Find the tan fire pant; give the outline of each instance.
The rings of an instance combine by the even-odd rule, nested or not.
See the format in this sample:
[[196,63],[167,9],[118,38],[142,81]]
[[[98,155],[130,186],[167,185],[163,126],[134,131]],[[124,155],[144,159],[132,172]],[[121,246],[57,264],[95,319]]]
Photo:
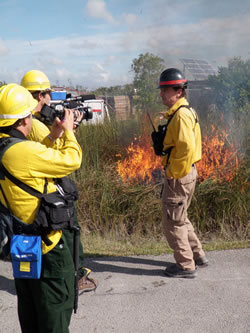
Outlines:
[[197,176],[196,166],[193,166],[189,174],[182,178],[178,179],[171,179],[165,176],[164,183],[164,187],[162,195],[163,213],[163,229],[169,245],[174,251],[174,257],[178,265],[185,270],[195,270],[195,265],[194,260],[205,255],[204,251],[202,250],[202,246],[187,215],[187,210],[190,204],[195,188]]

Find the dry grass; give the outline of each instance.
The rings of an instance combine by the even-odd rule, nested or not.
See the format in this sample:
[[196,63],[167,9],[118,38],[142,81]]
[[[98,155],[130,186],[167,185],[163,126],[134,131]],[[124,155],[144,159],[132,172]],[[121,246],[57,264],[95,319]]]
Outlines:
[[[169,248],[168,244],[163,236],[158,238],[142,237],[137,237],[134,235],[125,237],[125,238],[109,233],[107,235],[103,235],[92,233],[89,233],[82,235],[82,239],[84,247],[84,252],[86,257],[103,256],[120,256],[143,255],[159,255],[171,253],[173,251]],[[236,240],[226,241],[223,239],[217,239],[208,241],[202,240],[203,246],[204,251],[225,250],[232,249],[249,248],[249,242]]]
[[[161,215],[160,184],[140,184],[132,185],[128,183],[123,183],[116,170],[117,155],[122,153],[124,146],[128,145],[140,130],[135,121],[131,120],[125,123],[108,123],[98,126],[82,126],[78,135],[80,143],[83,149],[83,162],[81,170],[75,176],[79,190],[78,215],[84,237],[85,251],[90,252],[104,254],[124,253],[128,254],[163,253],[170,250],[162,236]],[[189,210],[189,215],[199,235],[205,242],[209,241],[216,250],[216,241],[229,244],[246,244],[247,236],[247,226],[249,218],[248,210],[249,204],[249,160],[245,158],[232,182],[230,183],[209,179],[197,185],[195,194]]]

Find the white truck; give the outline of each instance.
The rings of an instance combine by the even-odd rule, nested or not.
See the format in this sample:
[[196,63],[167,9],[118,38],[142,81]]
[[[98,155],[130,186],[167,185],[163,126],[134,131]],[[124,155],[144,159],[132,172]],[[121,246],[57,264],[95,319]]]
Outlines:
[[60,104],[64,105],[65,101],[69,102],[76,99],[79,99],[79,103],[80,103],[82,107],[89,107],[91,111],[93,116],[91,119],[85,120],[82,121],[83,124],[103,124],[105,119],[106,119],[110,120],[110,116],[109,113],[108,108],[103,99],[94,99],[95,95],[91,95],[89,96],[93,98],[88,100],[88,96],[80,95],[82,96],[77,96],[69,97],[69,99],[66,91],[55,91],[51,92],[51,103],[49,104]]
[[109,112],[107,106],[104,101],[105,100],[99,99],[92,99],[90,100],[85,100],[82,104],[86,107],[90,107],[93,114],[93,118],[88,120],[89,121],[83,120],[82,123],[85,124],[103,124],[106,117],[109,121],[110,119],[110,117]]

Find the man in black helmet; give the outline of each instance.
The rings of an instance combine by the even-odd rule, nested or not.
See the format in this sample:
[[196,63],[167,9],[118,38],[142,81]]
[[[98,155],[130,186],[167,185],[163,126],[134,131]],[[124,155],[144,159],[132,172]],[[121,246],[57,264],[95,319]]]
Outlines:
[[195,188],[197,173],[195,163],[201,159],[201,136],[200,127],[197,114],[189,105],[186,96],[187,80],[179,70],[174,68],[170,68],[163,71],[160,77],[159,86],[162,103],[168,107],[168,111],[162,115],[168,120],[166,132],[163,142],[162,159],[165,171],[164,187],[162,193],[163,215],[163,227],[168,243],[173,250],[176,263],[167,267],[164,274],[169,277],[192,278],[196,277],[196,266],[203,267],[208,266],[208,261],[202,248],[202,246],[187,215],[187,210],[192,198]]

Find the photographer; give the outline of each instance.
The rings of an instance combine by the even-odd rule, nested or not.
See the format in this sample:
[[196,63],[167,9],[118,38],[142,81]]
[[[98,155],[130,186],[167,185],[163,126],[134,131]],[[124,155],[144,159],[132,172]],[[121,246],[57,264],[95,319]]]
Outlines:
[[[60,177],[64,177],[80,168],[82,157],[81,149],[77,142],[73,130],[73,114],[66,110],[64,121],[56,120],[52,127],[52,132],[56,137],[59,133],[63,140],[63,145],[58,149],[48,148],[44,145],[37,142],[33,142],[26,139],[32,128],[32,112],[38,103],[27,90],[16,84],[8,84],[0,88],[0,132],[1,148],[6,144],[6,138],[17,138],[17,142],[4,151],[1,161],[4,168],[20,182],[41,194],[46,193],[50,194],[58,192],[54,179]],[[64,234],[61,230],[51,230],[54,228],[46,228],[46,239],[50,242],[42,243],[42,262],[40,278],[15,278],[15,284],[17,296],[18,314],[22,333],[44,332],[69,332],[69,326],[74,304],[74,262]],[[0,196],[1,204],[10,210],[12,214],[22,221],[25,228],[34,225],[38,216],[37,212],[41,206],[39,198],[28,193],[6,176],[0,180],[1,187]],[[63,216],[66,222],[69,218],[68,214]],[[20,262],[20,270],[24,271]],[[43,220],[49,223],[49,218]],[[24,267],[26,272],[29,266]]]
[[[175,264],[166,268],[165,273],[168,277],[187,278],[192,278],[196,277],[196,265],[200,267],[204,267],[208,265],[208,261],[202,248],[202,246],[187,215],[187,210],[190,204],[195,188],[197,173],[195,163],[201,159],[201,135],[198,117],[195,111],[190,107],[186,97],[187,80],[179,70],[174,68],[169,68],[161,73],[159,83],[160,95],[162,99],[162,103],[168,107],[168,111],[163,114],[168,121],[165,127],[165,133],[163,137],[162,148],[162,162],[164,166],[165,172],[164,186],[162,194],[163,214],[163,227],[168,243],[174,252]],[[153,131],[152,136],[153,140],[156,135]],[[160,143],[155,140],[154,144],[158,145]]]
[[[43,72],[36,70],[31,70],[24,75],[21,81],[21,85],[29,91],[32,95],[34,99],[38,101],[33,118],[32,123],[32,129],[28,136],[28,139],[34,141],[44,144],[48,147],[52,147],[55,149],[60,149],[64,141],[61,135],[63,133],[57,132],[56,134],[47,127],[41,120],[41,116],[40,112],[45,104],[48,105],[51,99],[50,95],[51,89],[50,83],[48,78]],[[95,290],[97,286],[97,281],[94,279],[89,277],[91,270],[84,267],[84,259],[83,248],[80,241],[79,258],[78,283],[78,287],[80,292]],[[67,233],[65,231],[65,236],[67,237],[68,243],[71,248],[73,254],[73,234]],[[75,214],[75,225],[78,225],[77,214]],[[78,114],[79,121],[82,116],[76,111],[73,112]]]

